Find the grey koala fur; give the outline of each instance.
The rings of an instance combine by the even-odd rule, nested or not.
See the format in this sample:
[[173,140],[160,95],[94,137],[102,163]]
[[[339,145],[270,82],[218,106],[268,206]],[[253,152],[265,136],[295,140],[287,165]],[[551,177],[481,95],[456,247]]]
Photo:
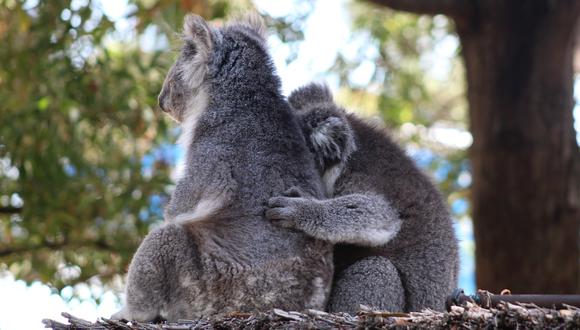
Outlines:
[[[392,311],[416,311],[426,308],[443,310],[446,296],[455,288],[458,268],[458,248],[449,213],[441,195],[427,177],[418,169],[410,158],[382,130],[348,113],[335,104],[329,90],[323,85],[311,84],[294,91],[289,98],[289,102],[302,118],[303,129],[323,171],[327,188],[334,196],[328,199],[319,199],[306,196],[297,188],[291,189],[291,194],[271,198],[266,216],[283,226],[300,230],[313,237],[336,244],[334,258],[336,271],[328,309],[333,312],[356,312],[360,304]],[[328,132],[328,122],[334,118],[344,118],[354,133],[354,142],[344,143],[334,142],[331,134],[321,134]],[[343,153],[328,153],[328,144],[342,147]],[[342,126],[341,131],[349,130]]]
[[230,24],[222,28],[211,28],[198,16],[187,16],[184,25],[184,45],[180,56],[168,73],[159,97],[160,107],[184,127],[180,141],[186,149],[185,168],[165,212],[166,224],[152,231],[142,242],[129,267],[125,307],[112,317],[145,321],[161,316],[169,320],[214,316],[235,311],[257,311],[276,307],[291,310],[325,307],[333,277],[332,244],[312,238],[299,231],[289,231],[274,224],[264,217],[267,199],[297,185],[308,196],[324,198],[324,188],[296,116],[280,92],[280,85],[267,50],[262,27],[256,19]]

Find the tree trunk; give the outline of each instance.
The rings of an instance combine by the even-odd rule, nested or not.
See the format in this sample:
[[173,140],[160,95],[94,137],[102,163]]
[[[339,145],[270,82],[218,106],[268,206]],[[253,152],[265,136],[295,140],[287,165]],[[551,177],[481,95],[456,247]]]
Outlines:
[[580,154],[573,127],[573,56],[575,25],[580,14],[580,1],[552,1],[534,0],[524,1],[491,0],[473,2],[479,5],[466,17],[454,17],[461,43],[467,75],[471,128],[474,141],[471,150],[473,183],[472,192],[474,228],[476,244],[477,286],[493,292],[509,287],[514,293],[574,293],[579,291],[580,182]]

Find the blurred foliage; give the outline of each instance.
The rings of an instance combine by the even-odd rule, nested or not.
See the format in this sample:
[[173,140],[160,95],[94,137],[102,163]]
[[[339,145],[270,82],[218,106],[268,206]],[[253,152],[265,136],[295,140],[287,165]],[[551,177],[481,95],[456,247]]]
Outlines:
[[[350,108],[367,116],[379,116],[398,141],[405,145],[420,166],[432,175],[451,206],[455,206],[458,200],[464,205],[468,205],[470,174],[465,145],[450,145],[441,143],[435,136],[438,130],[467,133],[467,104],[464,96],[465,86],[463,65],[457,55],[459,44],[450,21],[443,16],[422,16],[394,11],[382,6],[377,7],[362,1],[350,3],[350,11],[353,21],[353,33],[348,47],[340,53],[333,69],[338,75],[342,88],[338,99]],[[448,67],[434,68],[434,58],[443,56],[434,52],[449,52],[449,48],[455,53],[443,55],[450,57]],[[468,214],[468,207],[452,207],[455,218],[462,218]],[[369,79],[361,81],[355,77],[358,70],[365,71]]]
[[[463,66],[456,57],[451,63],[451,67],[440,70],[439,77],[430,76],[432,61],[433,53],[437,46],[448,38],[457,39],[453,33],[451,23],[443,16],[429,17],[393,11],[384,7],[376,7],[363,2],[356,2],[350,5],[354,28],[351,43],[357,47],[341,54],[335,68],[341,75],[341,81],[355,91],[364,90],[371,93],[376,92],[378,97],[376,107],[389,126],[397,128],[408,121],[418,125],[429,126],[438,121],[447,121],[463,129],[466,121],[466,104],[464,98]],[[352,81],[351,74],[366,62],[374,66],[370,81],[361,86]],[[369,85],[377,87],[369,92]]]
[[[0,168],[0,271],[7,270],[25,281],[41,280],[57,289],[89,280],[108,285],[125,272],[131,256],[144,235],[162,220],[162,207],[171,188],[170,172],[176,157],[176,149],[172,147],[177,131],[156,109],[156,98],[175,53],[167,50],[176,48],[183,15],[190,10],[218,23],[253,6],[249,0],[129,0],[125,17],[109,17],[101,0],[58,0],[32,1],[0,0]],[[431,138],[430,129],[437,126],[465,129],[465,106],[461,65],[455,60],[443,79],[429,77],[424,55],[449,35],[449,23],[442,17],[429,18],[397,13],[356,2],[349,7],[354,20],[354,34],[332,70],[341,80],[340,100],[349,108],[381,116],[421,166],[432,173],[451,203],[465,201],[469,181],[465,150],[441,145]],[[283,17],[266,17],[267,25],[291,50],[287,63],[296,58],[305,23],[313,8],[313,1],[301,0],[295,12]],[[362,84],[352,76],[364,65],[373,69],[369,80]],[[454,208],[457,216],[466,215],[467,207]]]

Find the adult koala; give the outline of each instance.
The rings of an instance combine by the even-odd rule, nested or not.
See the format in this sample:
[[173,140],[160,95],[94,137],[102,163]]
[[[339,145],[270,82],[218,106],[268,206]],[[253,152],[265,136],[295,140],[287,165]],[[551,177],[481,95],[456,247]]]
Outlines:
[[[334,103],[331,93],[325,86],[312,84],[297,90],[290,95],[289,101],[302,118],[302,125],[324,176],[327,189],[335,197],[328,199],[311,198],[295,187],[283,196],[270,198],[267,217],[283,226],[298,229],[315,238],[337,244],[334,253],[336,271],[328,309],[333,312],[356,312],[361,304],[392,311],[416,311],[426,308],[443,310],[446,297],[456,285],[458,265],[457,243],[448,211],[440,194],[427,177],[418,170],[411,159],[381,130],[344,111]],[[357,150],[336,135],[347,130],[341,123],[348,123],[354,132]],[[328,157],[329,146],[344,150],[340,157]]]
[[138,249],[129,268],[125,307],[113,317],[145,321],[161,316],[169,320],[214,316],[230,312],[263,310],[275,307],[293,310],[325,307],[333,275],[332,244],[309,237],[301,232],[284,229],[265,219],[264,213],[268,199],[296,185],[312,198],[323,198],[324,188],[296,116],[280,92],[280,83],[267,50],[261,23],[257,18],[212,29],[199,16],[186,16],[184,26],[184,44],[180,55],[168,74],[159,97],[160,107],[183,126],[181,141],[186,150],[185,172],[178,182],[165,213],[166,224],[150,233]]

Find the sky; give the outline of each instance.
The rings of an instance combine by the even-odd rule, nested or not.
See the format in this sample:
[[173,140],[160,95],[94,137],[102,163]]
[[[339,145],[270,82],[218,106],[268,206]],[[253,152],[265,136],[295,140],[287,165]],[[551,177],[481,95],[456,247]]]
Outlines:
[[[305,39],[300,46],[297,59],[288,65],[285,60],[291,50],[273,35],[268,40],[278,72],[283,82],[283,90],[285,94],[309,81],[325,81],[333,90],[338,88],[337,81],[325,74],[335,61],[338,51],[344,48],[350,32],[350,19],[346,5],[347,0],[320,0],[315,3],[314,11],[309,17],[304,30]],[[61,296],[51,291],[50,288],[37,282],[28,287],[23,281],[15,281],[11,275],[0,276],[0,330],[19,329],[44,329],[41,321],[44,317],[63,321],[60,312],[68,312],[78,317],[93,320],[100,316],[108,317],[120,307],[116,296],[110,292],[105,293],[99,305],[90,300],[81,300],[91,296],[91,290],[101,290],[98,285],[80,285],[74,288],[79,292],[80,300],[75,298],[66,303]],[[460,276],[460,286],[470,293],[475,292],[473,259],[469,253],[473,248],[473,229],[470,221],[458,221],[455,226],[461,247],[462,269]],[[431,76],[446,75],[445,71],[459,44],[455,37],[444,38],[427,57]],[[116,28],[121,31],[130,31],[132,23],[122,17],[127,10],[127,0],[101,0],[98,5],[109,18],[115,21]],[[431,133],[435,140],[460,148],[467,148],[471,143],[471,135],[467,132],[454,129],[436,128]],[[273,16],[283,16],[292,11],[296,1],[290,0],[254,0],[258,9]],[[353,74],[354,79],[362,85],[368,80],[374,64],[363,63]],[[147,35],[139,40],[143,48],[164,47],[163,41],[157,45]],[[580,132],[580,107],[576,107],[574,111],[576,132]],[[64,298],[72,296],[72,288],[68,288],[63,291]],[[580,80],[575,85],[575,95],[580,96]],[[73,5],[80,5],[84,0],[74,0]],[[125,33],[119,33],[126,38],[135,37]],[[576,137],[580,144],[580,134]]]

